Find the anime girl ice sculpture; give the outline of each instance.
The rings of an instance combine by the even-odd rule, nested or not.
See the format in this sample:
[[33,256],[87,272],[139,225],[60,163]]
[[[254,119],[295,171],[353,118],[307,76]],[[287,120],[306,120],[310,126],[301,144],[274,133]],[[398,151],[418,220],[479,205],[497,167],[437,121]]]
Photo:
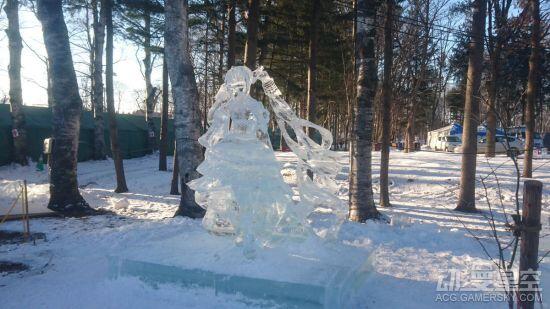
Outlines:
[[[253,72],[246,67],[232,67],[225,76],[225,83],[220,88],[215,99],[215,103],[208,112],[209,129],[198,141],[206,148],[205,160],[197,169],[204,176],[190,182],[189,186],[196,192],[195,197],[198,204],[207,210],[202,223],[207,229],[217,233],[236,234],[239,241],[250,248],[253,243],[264,245],[281,238],[305,236],[309,231],[307,217],[317,207],[323,206],[336,208],[339,201],[331,191],[331,179],[340,169],[333,152],[329,150],[332,140],[330,132],[305,120],[297,118],[293,111],[282,98],[273,81],[262,68]],[[298,157],[297,177],[300,194],[300,202],[294,201],[292,189],[283,181],[280,165],[277,161],[269,139],[268,131],[269,113],[260,102],[253,99],[249,94],[250,87],[257,80],[261,81],[265,92],[268,96],[283,136],[289,146]],[[322,141],[320,145],[311,140],[302,130],[305,125],[316,129],[322,134]],[[295,140],[290,137],[286,127],[292,128],[296,136]],[[306,170],[312,170],[314,177],[312,179],[306,175]]]

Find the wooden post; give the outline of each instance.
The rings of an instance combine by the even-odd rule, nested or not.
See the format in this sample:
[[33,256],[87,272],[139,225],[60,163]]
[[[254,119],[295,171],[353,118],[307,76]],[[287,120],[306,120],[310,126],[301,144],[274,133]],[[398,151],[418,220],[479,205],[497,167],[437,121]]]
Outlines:
[[[534,180],[528,180],[524,182],[522,220],[521,231],[519,280],[518,287],[519,292],[518,296],[518,308],[527,309],[534,308],[535,300],[538,296],[537,290],[539,284],[532,284],[539,279],[533,272],[538,270],[539,235],[541,227],[541,210],[542,182]],[[526,273],[528,271],[531,273]]]
[[23,234],[26,239],[26,233],[25,214],[25,195],[24,182],[22,183],[20,187],[21,197],[21,218],[23,226]]
[[23,185],[23,194],[22,198],[23,210],[24,230],[24,235],[27,239],[30,235],[29,218],[28,199],[27,188],[27,184],[26,180],[24,180]]

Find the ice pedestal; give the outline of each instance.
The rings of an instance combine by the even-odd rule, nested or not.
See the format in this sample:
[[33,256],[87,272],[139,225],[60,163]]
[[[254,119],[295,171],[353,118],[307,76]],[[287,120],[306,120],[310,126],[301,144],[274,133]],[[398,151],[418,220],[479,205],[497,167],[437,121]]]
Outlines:
[[183,287],[197,287],[214,289],[215,293],[238,294],[250,299],[264,301],[287,308],[352,308],[351,302],[355,301],[370,273],[371,265],[370,258],[362,265],[355,269],[331,265],[325,265],[316,261],[292,261],[292,267],[300,266],[296,271],[301,273],[297,281],[295,276],[290,282],[280,278],[276,280],[265,278],[259,278],[243,274],[230,274],[208,270],[185,268],[180,266],[166,265],[145,261],[140,261],[118,257],[109,257],[109,274],[112,279],[128,276],[136,277],[148,284],[155,286],[159,284],[174,284]]

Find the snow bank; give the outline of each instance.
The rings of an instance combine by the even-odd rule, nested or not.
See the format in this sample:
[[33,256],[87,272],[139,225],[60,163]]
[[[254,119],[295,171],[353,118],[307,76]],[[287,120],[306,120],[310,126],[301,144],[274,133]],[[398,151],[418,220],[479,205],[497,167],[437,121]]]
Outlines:
[[[150,285],[134,277],[109,278],[109,257],[114,256],[221,273],[300,282],[305,278],[323,281],[323,271],[338,266],[359,267],[372,256],[372,274],[366,278],[353,307],[424,308],[443,306],[435,300],[438,279],[455,269],[462,273],[492,264],[466,229],[478,236],[494,257],[496,249],[484,214],[463,214],[454,212],[460,173],[460,155],[421,152],[410,154],[392,152],[390,162],[390,193],[393,207],[380,210],[394,219],[391,225],[370,222],[366,224],[344,223],[337,238],[324,247],[314,239],[281,248],[269,248],[260,252],[254,260],[246,259],[231,239],[206,232],[199,221],[172,217],[178,203],[178,197],[169,195],[171,171],[163,172],[157,171],[159,157],[151,156],[124,161],[130,193],[118,194],[112,192],[115,185],[112,161],[79,163],[79,185],[87,185],[80,191],[91,205],[112,210],[119,215],[74,219],[32,219],[30,231],[46,233],[48,239],[34,244],[6,245],[0,247],[2,259],[27,262],[32,268],[29,272],[0,276],[0,296],[3,308],[221,308],[271,307],[275,305],[239,295],[217,292],[211,288],[185,288],[172,283]],[[6,166],[0,168],[0,200],[2,205],[11,198],[9,184],[23,177],[29,181],[30,204],[43,205],[47,203],[47,174],[36,172],[30,168]],[[512,162],[507,157],[498,156],[487,163],[481,155],[478,159],[478,175],[488,175],[496,166],[503,199],[503,204],[508,214],[513,210],[515,174]],[[549,234],[550,164],[536,160],[534,176],[545,184],[543,195],[543,235]],[[510,238],[503,226],[505,222],[494,177],[487,177],[490,199],[495,207],[499,235],[505,240]],[[547,260],[541,264],[544,305],[548,306],[550,283],[550,266]],[[445,303],[445,307],[505,307],[506,303]],[[347,200],[347,169],[339,177],[341,199]],[[292,166],[294,159],[290,153],[277,153],[281,165]],[[322,222],[331,218],[319,213],[315,226],[319,233],[329,225]],[[377,197],[378,153],[374,153],[373,172],[375,185],[374,190]],[[487,214],[488,206],[480,189],[476,206]],[[21,222],[7,222],[2,229],[21,230]],[[541,252],[550,249],[549,236],[541,239]],[[316,273],[313,265],[331,265]],[[341,164],[347,164],[347,154],[341,153]],[[285,181],[296,179],[287,171]],[[311,261],[309,270],[303,266],[304,261]]]

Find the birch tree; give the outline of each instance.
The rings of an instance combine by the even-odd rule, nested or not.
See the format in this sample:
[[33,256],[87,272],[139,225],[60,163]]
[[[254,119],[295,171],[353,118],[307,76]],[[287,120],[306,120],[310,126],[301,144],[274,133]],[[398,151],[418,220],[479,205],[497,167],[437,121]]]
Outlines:
[[375,54],[376,18],[378,4],[377,0],[357,0],[357,14],[355,48],[355,59],[357,75],[357,91],[355,104],[352,142],[350,153],[351,166],[349,180],[349,220],[363,222],[369,219],[376,219],[381,217],[374,203],[372,183],[372,135],[374,119],[373,114],[373,106],[377,84],[377,72]]
[[52,120],[53,128],[52,132],[53,144],[50,162],[51,169],[50,182],[50,200],[47,208],[69,216],[79,216],[96,213],[87,203],[79,193],[77,177],[77,158],[80,127],[80,118],[82,110],[82,100],[80,96],[70,48],[69,38],[62,10],[62,0],[39,0],[37,4],[38,16],[42,26],[44,41],[51,69],[53,105],[53,113]]
[[179,172],[181,184],[181,198],[179,207],[175,215],[187,216],[193,218],[202,218],[205,212],[194,200],[194,191],[187,186],[188,182],[198,177],[197,167],[203,159],[202,149],[199,143],[201,121],[200,116],[200,104],[193,66],[189,49],[188,16],[188,0],[165,0],[165,53],[174,101],[174,119],[176,146],[176,153],[178,157]]
[[9,97],[12,119],[12,133],[14,145],[14,162],[23,165],[28,165],[26,143],[26,123],[25,114],[23,110],[23,104],[21,80],[21,63],[22,41],[19,29],[19,0],[7,0],[4,10],[8,19],[8,27],[6,31],[8,39],[9,53],[10,59],[8,69],[10,87],[9,90]]

